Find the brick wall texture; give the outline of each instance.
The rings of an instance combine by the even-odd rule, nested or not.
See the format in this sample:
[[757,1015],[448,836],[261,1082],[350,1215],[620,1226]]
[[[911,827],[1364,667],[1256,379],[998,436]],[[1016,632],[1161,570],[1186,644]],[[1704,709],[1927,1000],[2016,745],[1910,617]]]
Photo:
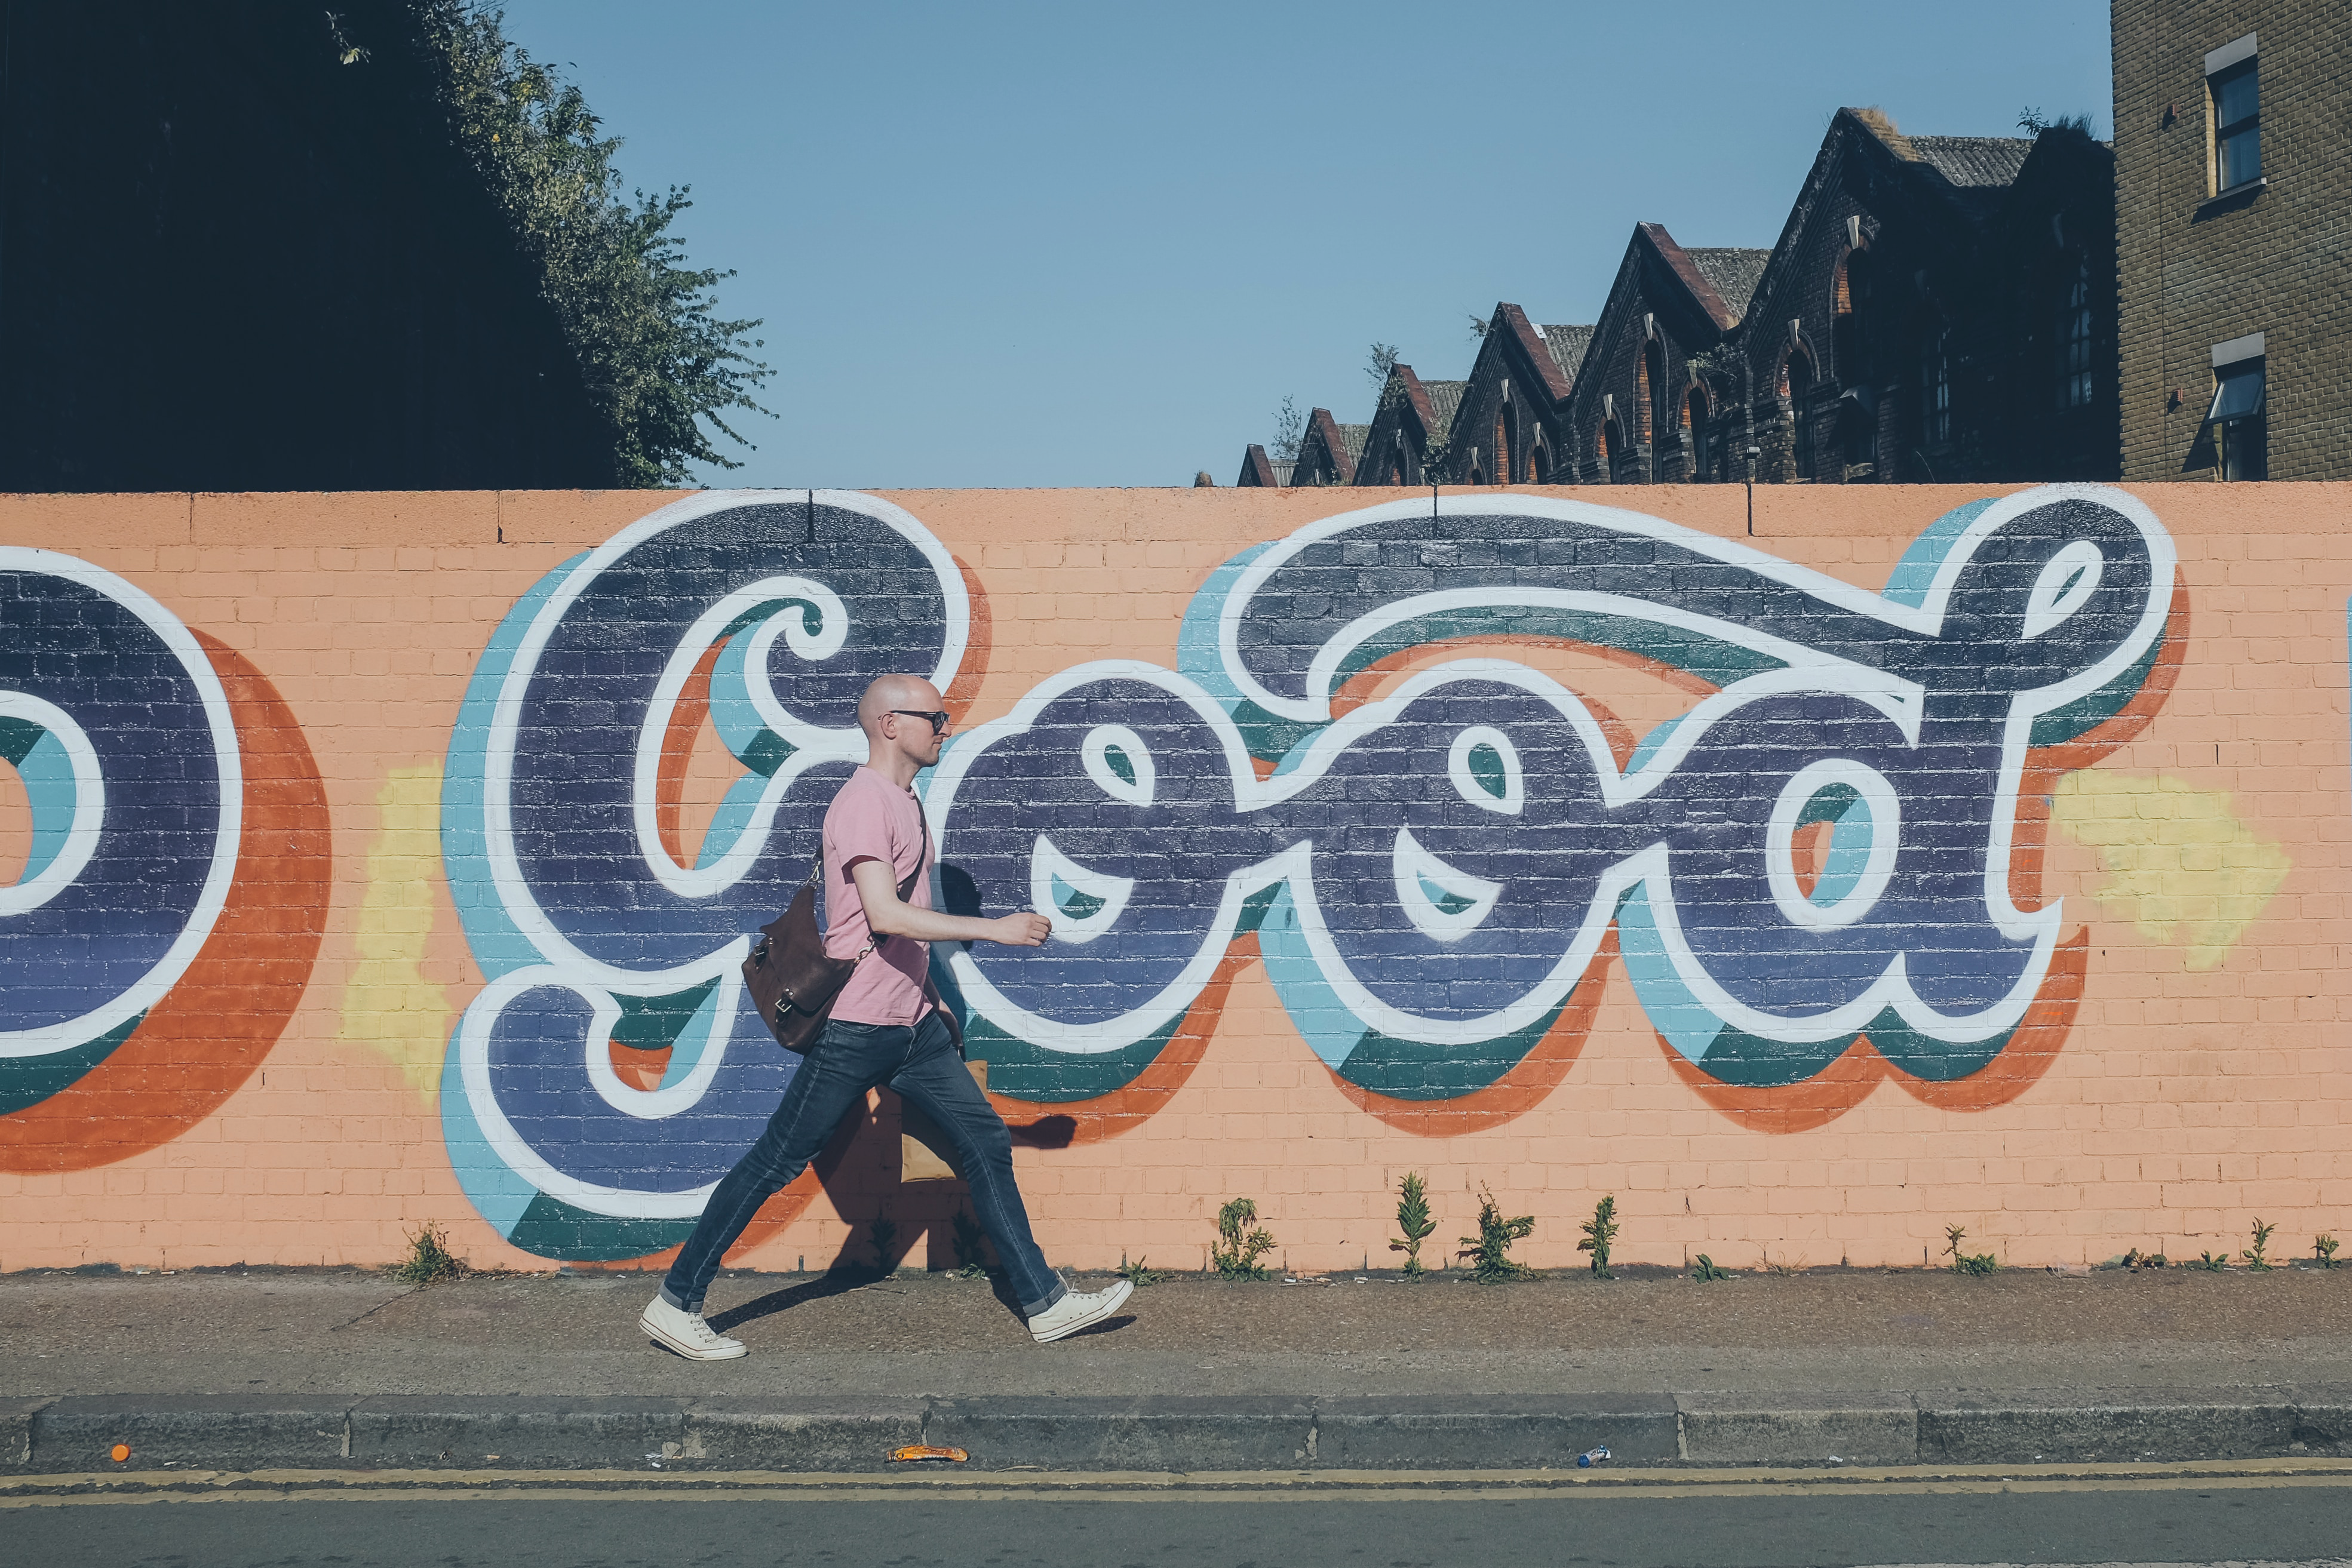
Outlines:
[[[842,649],[787,619],[768,656],[784,709],[841,701],[840,661],[940,658],[970,767],[926,788],[949,860],[970,865],[984,906],[1028,898],[1033,830],[1134,883],[1042,882],[1066,925],[1108,928],[971,986],[1038,1234],[1056,1264],[1199,1267],[1223,1199],[1252,1197],[1294,1270],[1383,1266],[1401,1175],[1426,1173],[1442,1241],[1472,1229],[1479,1187],[1538,1218],[1528,1260],[1572,1268],[1577,1222],[1613,1192],[1622,1260],[1917,1264],[1953,1225],[2018,1267],[2241,1246],[2257,1216],[2294,1244],[2352,1225],[2347,605],[2352,486],[2192,484],[2047,493],[1981,552],[1952,593],[2014,593],[2017,601],[1878,599],[1938,518],[2007,492],[1974,487],[1651,486],[1631,521],[1556,489],[1431,494],[1298,490],[765,492],[669,568],[678,603],[656,603],[633,554],[686,536],[626,532],[675,497],[625,493],[0,497],[0,973],[13,1020],[0,1063],[0,1268],[384,1263],[428,1220],[478,1266],[629,1265],[673,1248],[691,1200],[599,1220],[566,1180],[635,1194],[692,1186],[774,1103],[782,1056],[739,1031],[715,1080],[681,1082],[694,1027],[629,992],[698,993],[697,931],[728,893],[665,892],[644,873],[655,839],[678,869],[743,824],[744,737],[727,658],[688,644],[733,560],[817,580],[852,611]],[[1647,795],[1597,804],[1558,780],[1636,768],[1633,745],[1735,680],[1708,653],[1550,620],[1519,587],[1574,589],[1606,553],[1613,593],[1740,621],[1853,663],[1720,717]],[[736,1260],[766,1269],[866,1258],[866,1225],[887,1210],[913,1264],[948,1262],[955,1183],[900,1184],[895,1104],[881,1098],[749,1233]],[[1741,867],[1779,831],[1805,919],[1880,875],[1912,985],[2009,966],[1944,1011],[2017,1004],[1998,1030],[1864,1013],[1832,1038],[1773,1040],[1708,986],[1818,1010],[1880,971],[1871,920],[1800,931]],[[1393,1010],[1550,983],[1445,923],[1569,843],[1605,851],[1494,903],[1488,923],[1557,929],[1569,978],[1525,1021],[1415,1043]],[[1483,585],[1486,621],[1454,607],[1340,658],[1327,716],[1284,719],[1292,655],[1401,596]],[[2001,724],[1970,695],[2032,662],[2104,657],[2118,659],[2036,720],[2012,799],[2000,794]],[[1890,805],[1870,779],[1895,779],[1905,846],[2015,852],[1941,905],[1915,861],[1858,871]],[[582,1071],[589,1005],[515,980],[572,962],[511,913],[524,883],[552,928],[622,978]],[[200,789],[233,727],[243,807],[233,881],[206,883],[218,809]],[[2209,9],[2154,96],[2186,96],[2209,42],[2321,5]],[[495,855],[499,674],[538,661],[512,742],[509,862]],[[1798,764],[1864,758],[1821,821],[1765,820]],[[1670,841],[1677,891],[1642,925],[1602,879]],[[572,831],[607,834],[626,894],[553,866]],[[646,692],[675,674],[653,741],[597,680]],[[1309,576],[1248,585],[1220,567],[1263,546]],[[2302,347],[2273,354],[2285,408],[2316,410]],[[73,768],[104,775],[104,824],[78,839]],[[1551,744],[1564,688],[1607,764]],[[1435,870],[1389,877],[1397,821],[1411,819]],[[1923,797],[1906,760],[1940,744],[1957,779]],[[1660,957],[1658,930],[1675,900],[1696,959]],[[1908,681],[1930,688],[1926,728],[1895,741]],[[1014,1003],[1076,1022],[1060,1048],[1018,1020]],[[1339,960],[1302,938],[1312,885]],[[749,635],[748,610],[702,624],[708,644]],[[2118,61],[2154,47],[2119,7]],[[1334,747],[1260,786],[1289,745]],[[1984,914],[1996,885],[2018,911],[2006,936]],[[1215,606],[1242,607],[1221,666]],[[1217,906],[1228,866],[1255,904]],[[1232,724],[1234,750],[1178,744]],[[2014,933],[2056,909],[2044,949]],[[683,1132],[729,1093],[735,1118]],[[1806,956],[1739,970],[1772,943]],[[814,823],[794,794],[772,831]]]
[[[2112,14],[2124,477],[2150,483],[2210,475],[2211,451],[2196,441],[2212,395],[2211,348],[2258,330],[2265,334],[2269,476],[2275,479],[2322,480],[2352,477],[2352,83],[2343,66],[2352,47],[2352,10],[2326,0],[2115,0]],[[2205,55],[2250,34],[2259,34],[2262,191],[2217,202]]]

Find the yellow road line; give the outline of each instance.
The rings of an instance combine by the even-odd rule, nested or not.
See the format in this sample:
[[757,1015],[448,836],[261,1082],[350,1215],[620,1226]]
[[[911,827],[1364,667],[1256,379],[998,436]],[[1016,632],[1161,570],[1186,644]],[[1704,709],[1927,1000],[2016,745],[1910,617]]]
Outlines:
[[0,1478],[0,1509],[200,1502],[467,1500],[865,1502],[910,1500],[1105,1501],[1434,1501],[1582,1497],[1590,1499],[2044,1493],[2352,1488],[2352,1464],[2326,1460],[2260,1460],[2174,1465],[1890,1467],[1840,1470],[1646,1471],[1423,1471],[1151,1473],[1070,1472],[890,1475],[783,1475],[773,1472],[516,1471],[266,1471],[22,1476]]

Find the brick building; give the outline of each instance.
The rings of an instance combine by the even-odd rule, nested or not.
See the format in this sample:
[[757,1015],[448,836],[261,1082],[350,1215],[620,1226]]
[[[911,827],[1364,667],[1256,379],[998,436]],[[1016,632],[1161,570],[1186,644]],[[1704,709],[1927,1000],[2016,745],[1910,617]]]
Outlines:
[[1754,291],[1740,329],[1706,379],[1727,422],[1711,445],[1713,476],[1744,477],[1744,453],[1754,449],[1756,479],[1773,482],[1953,482],[2111,477],[2115,475],[2112,154],[2078,128],[2052,128],[2033,138],[1907,137],[1878,110],[1839,110]]
[[1359,460],[1365,446],[1368,426],[1339,423],[1328,409],[1317,406],[1308,415],[1295,464],[1286,483],[1296,486],[1345,486],[1356,482]]
[[[1658,224],[1637,225],[1594,327],[1535,327],[1516,305],[1497,305],[1466,382],[1425,382],[1400,364],[1384,387],[1370,429],[1342,456],[1338,425],[1318,448],[1312,430],[1289,483],[1421,484],[1757,482],[1990,482],[2114,478],[2118,472],[2116,154],[2078,125],[2058,124],[2030,137],[1908,137],[1875,109],[1839,110],[1772,249],[1684,247]],[[2258,326],[2213,341],[2233,355],[2230,395],[2253,407],[2255,420],[2200,380],[2189,434],[2208,405],[2260,429],[2260,382],[2242,364],[2263,343]]]
[[1445,468],[1449,481],[1455,484],[1561,483],[1574,458],[1564,419],[1567,403],[1593,329],[1589,326],[1536,326],[1517,304],[1499,302],[1483,329],[1480,349],[1463,388]]
[[2352,199],[2352,8],[2332,0],[2117,0],[2112,9],[2121,351],[2121,459],[2126,478],[2340,479],[2352,476],[2352,403],[2343,390],[2352,365],[2352,255],[2347,255],[2347,207]]
[[1360,450],[1365,456],[1357,467],[1353,483],[1375,486],[1419,486],[1448,476],[1444,457],[1465,382],[1459,381],[1423,382],[1409,364],[1395,364],[1379,396],[1373,418]]
[[1737,329],[1771,253],[1759,249],[1684,248],[1660,224],[1637,224],[1614,279],[1562,420],[1568,457],[1563,478],[1583,483],[1673,482],[1717,477],[1723,433],[1737,423],[1719,403],[1725,393],[1698,371]]

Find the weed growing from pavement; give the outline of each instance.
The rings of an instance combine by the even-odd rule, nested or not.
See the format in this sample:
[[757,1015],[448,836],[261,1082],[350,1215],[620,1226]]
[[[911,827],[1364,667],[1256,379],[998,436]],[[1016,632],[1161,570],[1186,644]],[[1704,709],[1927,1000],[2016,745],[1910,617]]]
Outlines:
[[1690,1269],[1690,1279],[1701,1282],[1710,1282],[1734,1278],[1730,1273],[1716,1265],[1707,1254],[1700,1253]]
[[2190,1266],[2214,1272],[2228,1271],[2229,1257],[2226,1248],[2219,1255],[2208,1249],[2200,1251],[2200,1261]]
[[1424,1180],[1418,1173],[1407,1172],[1402,1179],[1396,1217],[1404,1239],[1389,1242],[1390,1250],[1406,1253],[1403,1273],[1407,1278],[1417,1278],[1429,1271],[1419,1259],[1420,1245],[1436,1228],[1427,1203]]
[[2241,1251],[2241,1256],[2251,1271],[2269,1271],[2273,1268],[2265,1256],[2270,1239],[2276,1228],[2275,1224],[2265,1224],[2257,1218],[2252,1221],[2252,1247]]
[[1968,1235],[1964,1228],[1955,1225],[1947,1227],[1948,1254],[1953,1260],[1949,1270],[1955,1273],[1975,1276],[1989,1275],[1998,1271],[2000,1262],[1992,1253],[1967,1254],[1960,1251],[1960,1244]]
[[410,1254],[392,1269],[394,1275],[404,1282],[420,1286],[461,1278],[467,1272],[467,1262],[447,1251],[446,1230],[427,1220],[416,1232],[408,1235]]
[[1612,1249],[1621,1226],[1615,1217],[1614,1194],[1604,1196],[1596,1205],[1592,1218],[1579,1228],[1585,1238],[1577,1244],[1577,1250],[1591,1252],[1591,1271],[1594,1277],[1605,1280],[1615,1279],[1610,1268]]
[[1457,1258],[1470,1260],[1476,1281],[1488,1284],[1535,1277],[1535,1270],[1507,1258],[1507,1249],[1513,1241],[1530,1236],[1535,1227],[1534,1216],[1504,1218],[1490,1187],[1482,1186],[1477,1236],[1459,1238],[1464,1246]]
[[2128,1250],[2122,1259],[2122,1266],[2128,1270],[2137,1270],[2144,1269],[2164,1269],[2169,1265],[2169,1259],[2159,1249],[2145,1253],[2135,1248]]
[[1212,1249],[1211,1261],[1218,1275],[1223,1279],[1264,1281],[1270,1272],[1258,1260],[1277,1245],[1271,1232],[1256,1225],[1258,1215],[1254,1200],[1237,1197],[1222,1206],[1216,1221],[1222,1243]]
[[2338,1239],[2327,1232],[2315,1237],[2314,1246],[2315,1259],[2323,1269],[2332,1270],[2335,1265],[2333,1260],[2339,1245]]
[[1117,1271],[1118,1275],[1138,1289],[1157,1284],[1167,1277],[1167,1271],[1151,1270],[1147,1267],[1148,1259],[1139,1258],[1129,1263],[1123,1250],[1121,1262]]
[[869,1239],[876,1255],[876,1268],[886,1275],[894,1270],[892,1249],[899,1228],[889,1218],[887,1207],[869,1223]]
[[952,1218],[952,1241],[959,1273],[965,1279],[982,1279],[988,1274],[983,1251],[984,1231],[968,1207],[958,1210]]

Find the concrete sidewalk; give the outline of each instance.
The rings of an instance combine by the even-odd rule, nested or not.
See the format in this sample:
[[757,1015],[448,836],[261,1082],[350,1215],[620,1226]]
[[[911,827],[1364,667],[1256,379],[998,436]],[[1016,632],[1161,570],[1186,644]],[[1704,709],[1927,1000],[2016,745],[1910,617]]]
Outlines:
[[655,1275],[484,1276],[416,1290],[354,1270],[249,1270],[137,1276],[21,1274],[0,1278],[0,1469],[49,1472],[288,1467],[884,1469],[889,1447],[924,1441],[968,1448],[972,1468],[1183,1470],[1547,1468],[1605,1443],[1621,1462],[1711,1464],[2084,1462],[2352,1455],[2352,1266],[2331,1271],[1951,1274],[1832,1270],[1707,1282],[1637,1270],[1612,1283],[1574,1275],[1496,1288],[1379,1275],[1256,1286],[1181,1277],[1140,1291],[1118,1320],[1059,1345],[1037,1347],[984,1283],[938,1276],[725,1276],[713,1291],[711,1321],[753,1345],[744,1361],[692,1364],[649,1347],[633,1326]]

